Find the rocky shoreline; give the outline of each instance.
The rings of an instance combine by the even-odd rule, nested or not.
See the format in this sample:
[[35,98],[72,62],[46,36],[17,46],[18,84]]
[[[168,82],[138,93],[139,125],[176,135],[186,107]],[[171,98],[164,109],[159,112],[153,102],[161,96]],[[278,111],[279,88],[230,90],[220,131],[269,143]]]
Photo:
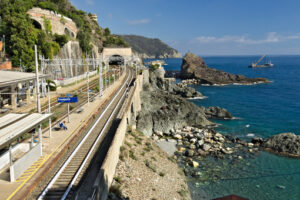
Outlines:
[[143,74],[143,92],[141,92],[142,108],[137,117],[137,129],[141,130],[146,136],[151,136],[153,132],[158,131],[163,133],[170,134],[172,131],[185,126],[193,126],[198,128],[211,127],[217,125],[208,119],[232,119],[233,117],[227,110],[219,107],[212,107],[208,108],[200,107],[189,101],[186,99],[195,98],[205,98],[201,93],[190,87],[174,84],[173,80],[164,78],[164,74],[165,72],[163,68],[159,68],[154,71],[145,70]]
[[[290,133],[280,134],[266,139],[254,137],[251,141],[245,141],[230,135],[222,135],[213,128],[217,125],[209,120],[214,119],[229,120],[236,119],[226,109],[218,107],[200,107],[187,100],[190,98],[205,98],[202,94],[189,87],[187,82],[182,82],[178,84],[174,84],[174,80],[169,78],[164,78],[164,71],[162,67],[155,71],[145,71],[143,80],[144,90],[141,94],[142,104],[142,109],[138,115],[137,120],[137,129],[141,131],[147,136],[152,138],[158,146],[174,158],[183,169],[186,176],[195,178],[197,184],[220,180],[224,178],[220,170],[216,169],[209,170],[212,165],[201,161],[205,159],[216,160],[221,160],[221,163],[227,162],[241,167],[244,164],[248,164],[247,160],[257,157],[263,151],[270,151],[280,155],[296,157],[300,157],[300,136]],[[209,172],[201,172],[205,167]],[[240,173],[246,173],[241,168]]]
[[236,85],[246,85],[244,86],[251,85],[255,85],[259,84],[268,83],[272,81],[260,81],[254,82],[256,81],[249,83],[235,83],[235,82],[223,84],[212,84],[202,83],[202,81],[197,79],[185,79],[183,80],[178,84],[183,86],[194,85],[211,86],[219,86]]

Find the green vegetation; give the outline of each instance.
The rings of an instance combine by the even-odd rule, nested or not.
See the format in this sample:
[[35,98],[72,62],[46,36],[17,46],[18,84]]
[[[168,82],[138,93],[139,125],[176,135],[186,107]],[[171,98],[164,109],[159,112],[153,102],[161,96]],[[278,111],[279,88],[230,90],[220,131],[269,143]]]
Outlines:
[[149,160],[145,160],[144,162],[146,166],[154,172],[157,172],[156,166],[150,161]]
[[144,54],[158,58],[158,57],[166,55],[166,54],[173,55],[174,52],[178,52],[177,51],[161,41],[162,40],[156,39],[148,38],[140,36],[134,35],[122,35],[121,37],[132,47],[134,51],[140,54]]
[[182,190],[178,191],[178,194],[182,197],[186,197],[187,193],[184,189],[180,189]]
[[115,177],[114,176],[114,180],[119,183],[121,184],[122,182],[122,178],[119,176]]
[[165,173],[164,172],[160,172],[159,175],[159,176],[164,177],[165,175]]
[[62,35],[54,34],[54,38],[55,42],[56,42],[61,46],[59,47],[63,47],[69,40],[69,37],[66,35]]
[[129,150],[129,157],[133,159],[133,160],[137,160],[137,158],[132,150]]
[[46,34],[51,34],[52,30],[52,26],[51,21],[44,16],[43,17],[45,30],[46,32]]
[[132,144],[126,141],[124,142],[130,149],[132,145]]
[[109,188],[109,192],[111,193],[115,193],[114,194],[120,197],[121,195],[122,197],[121,185],[119,184],[115,184],[117,185],[113,185]]
[[160,65],[158,64],[151,64],[149,67],[150,72],[151,71],[154,71],[160,67]]
[[[82,51],[88,54],[91,54],[92,48],[92,43],[101,48],[103,46],[128,46],[128,44],[120,37],[111,34],[108,28],[104,30],[83,11],[77,9],[67,0],[0,0],[0,15],[1,19],[0,30],[0,35],[6,35],[6,52],[12,61],[13,66],[18,66],[21,59],[26,71],[34,71],[34,45],[37,44],[39,53],[47,58],[52,59],[59,52],[61,47],[68,42],[71,35],[62,35],[52,34],[52,28],[51,21],[44,17],[43,31],[40,27],[36,26],[27,13],[28,10],[34,7],[38,7],[54,11],[72,19],[76,24],[79,29],[76,39],[79,41]],[[64,24],[67,21],[61,17],[60,22]]]
[[127,149],[123,146],[121,146],[120,149],[121,152]]

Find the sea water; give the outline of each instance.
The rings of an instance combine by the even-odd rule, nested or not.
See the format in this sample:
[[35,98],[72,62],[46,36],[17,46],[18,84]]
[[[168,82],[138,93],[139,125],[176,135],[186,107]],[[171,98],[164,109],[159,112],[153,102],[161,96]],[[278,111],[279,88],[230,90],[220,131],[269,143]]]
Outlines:
[[[209,98],[201,100],[190,100],[200,106],[219,106],[227,109],[237,119],[228,121],[217,120],[216,123],[221,124],[216,130],[224,134],[231,134],[247,140],[255,136],[261,137],[265,138],[279,133],[288,132],[293,132],[300,135],[300,56],[271,56],[270,58],[275,67],[267,68],[248,68],[248,65],[254,61],[259,59],[259,56],[227,56],[225,57],[203,57],[206,64],[211,67],[231,73],[244,75],[250,77],[262,77],[267,78],[272,81],[271,83],[246,86],[235,85],[225,86],[201,86],[197,85],[191,86]],[[278,156],[267,152],[263,152],[252,158],[245,159],[233,164],[231,160],[223,160],[205,159],[200,161],[203,166],[199,171],[203,176],[207,175],[207,181],[198,181],[194,179],[189,180],[189,184],[193,199],[209,199],[234,194],[250,199],[256,200],[265,199],[275,199],[300,200],[300,159],[295,159]],[[181,59],[165,59],[167,65],[163,67],[167,70],[180,70],[181,63]],[[219,175],[212,179],[213,174]]]

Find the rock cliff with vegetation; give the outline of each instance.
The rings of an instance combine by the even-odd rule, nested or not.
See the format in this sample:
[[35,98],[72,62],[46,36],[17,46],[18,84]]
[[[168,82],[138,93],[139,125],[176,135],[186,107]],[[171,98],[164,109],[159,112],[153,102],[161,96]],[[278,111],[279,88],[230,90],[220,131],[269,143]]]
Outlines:
[[132,45],[133,50],[145,58],[181,58],[182,56],[179,52],[166,44],[159,39],[148,38],[146,37],[134,35],[122,35],[122,37],[131,47]]
[[269,82],[267,79],[263,78],[250,78],[246,77],[243,75],[236,75],[228,73],[223,71],[208,67],[202,58],[197,56],[196,55],[191,53],[187,53],[183,59],[183,61],[181,67],[181,78],[186,79],[196,79],[199,84],[219,85],[228,84],[250,84],[265,83]]
[[200,107],[186,99],[192,97],[202,97],[202,94],[196,91],[192,88],[186,87],[182,88],[172,82],[168,79],[164,78],[164,71],[162,67],[154,70],[144,70],[143,75],[143,85],[144,89],[141,94],[142,104],[142,109],[139,113],[137,119],[137,128],[145,134],[145,135],[150,136],[155,132],[159,132],[167,134],[171,134],[175,130],[187,126],[191,126],[201,128],[212,126],[215,124],[208,120],[211,118],[226,119],[232,119],[232,115],[225,110],[218,107],[214,108],[208,108]]
[[[129,45],[120,37],[112,34],[108,28],[101,28],[96,21],[92,20],[92,15],[77,9],[67,0],[0,0],[0,14],[1,18],[0,31],[0,35],[6,35],[6,52],[11,59],[14,66],[19,66],[20,58],[27,71],[32,71],[34,68],[34,45],[37,44],[39,53],[50,59],[59,54],[62,47],[70,40],[78,40],[81,50],[85,54],[90,55],[94,46],[97,46],[100,50],[104,47],[127,46]],[[45,17],[43,27],[36,26],[36,23],[29,16],[28,11],[34,7],[38,7],[69,18],[75,23],[78,29],[77,35],[74,39],[65,34],[60,35],[52,33],[52,25],[50,20]]]

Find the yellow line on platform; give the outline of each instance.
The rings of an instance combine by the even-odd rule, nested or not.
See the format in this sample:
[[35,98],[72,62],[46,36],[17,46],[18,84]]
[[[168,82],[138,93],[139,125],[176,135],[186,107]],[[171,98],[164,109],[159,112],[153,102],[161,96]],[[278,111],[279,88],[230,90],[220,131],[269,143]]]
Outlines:
[[[81,125],[80,123],[70,134],[67,138],[65,138],[61,144],[55,148],[55,150],[53,151],[45,157],[44,158],[41,162],[41,165],[33,170],[31,175],[26,178],[23,183],[19,185],[16,189],[6,200],[10,200],[24,185],[40,168],[54,153],[55,152],[68,140]],[[86,121],[93,113],[91,114],[90,115],[86,117],[84,121]]]

